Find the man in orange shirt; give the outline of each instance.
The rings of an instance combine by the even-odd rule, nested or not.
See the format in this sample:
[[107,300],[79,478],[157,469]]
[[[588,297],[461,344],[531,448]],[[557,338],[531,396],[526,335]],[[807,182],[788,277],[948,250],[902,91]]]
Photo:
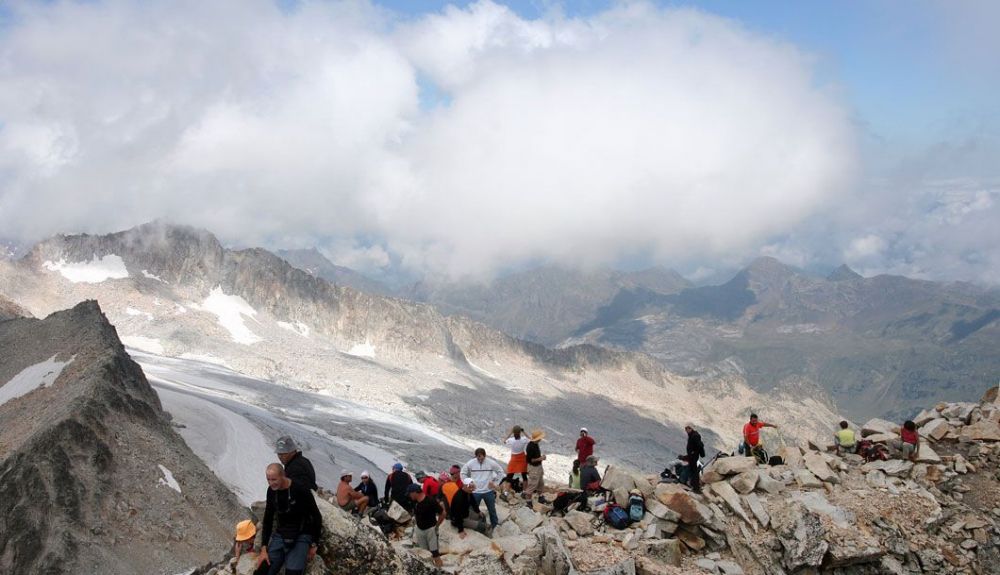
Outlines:
[[751,414],[749,422],[743,426],[743,443],[740,447],[740,453],[747,456],[751,456],[753,448],[760,444],[760,429],[767,427],[778,429],[778,426],[765,422],[759,420],[757,414]]

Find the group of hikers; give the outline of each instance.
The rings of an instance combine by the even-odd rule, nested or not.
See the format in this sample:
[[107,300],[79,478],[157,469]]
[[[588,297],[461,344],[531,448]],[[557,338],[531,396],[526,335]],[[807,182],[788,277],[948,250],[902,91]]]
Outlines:
[[[395,503],[414,519],[413,544],[430,552],[436,565],[441,565],[437,528],[447,519],[464,540],[469,529],[491,536],[499,522],[496,506],[498,491],[504,498],[522,496],[530,507],[534,502],[549,503],[542,494],[545,487],[544,463],[547,459],[540,446],[546,435],[541,429],[528,433],[520,426],[514,426],[501,441],[512,453],[506,466],[487,456],[485,448],[476,448],[473,459],[435,475],[419,471],[411,476],[400,462],[394,464],[385,481],[381,496],[368,471],[361,472],[359,483],[353,485],[353,472],[342,470],[333,500],[344,511],[369,518],[386,532],[394,531],[396,523],[388,512]],[[266,467],[267,490],[260,551],[257,557],[255,575],[277,575],[284,567],[286,575],[300,575],[316,552],[323,522],[312,492],[318,489],[314,468],[290,436],[278,438],[275,449],[280,462]],[[590,497],[605,493],[594,450],[596,442],[585,427],[579,430],[572,468],[564,489],[552,503],[556,511],[577,502],[579,510],[589,510]],[[692,422],[684,426],[687,437],[686,450],[661,473],[661,480],[686,484],[694,493],[701,493],[700,475],[706,455],[703,440]],[[775,465],[774,458],[769,458],[761,440],[761,428],[778,428],[753,414],[744,426],[738,453]],[[857,452],[869,459],[887,457],[857,436],[845,420],[834,435],[837,451]],[[257,531],[250,520],[237,525],[235,560],[252,548]],[[916,457],[919,441],[913,421],[904,422],[899,450],[910,460]]]

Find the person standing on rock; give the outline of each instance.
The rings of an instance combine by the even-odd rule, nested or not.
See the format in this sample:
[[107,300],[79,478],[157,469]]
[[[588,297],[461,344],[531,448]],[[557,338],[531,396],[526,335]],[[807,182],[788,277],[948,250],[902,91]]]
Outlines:
[[705,451],[703,442],[699,432],[695,430],[693,424],[690,423],[685,426],[685,430],[688,436],[686,448],[686,454],[688,470],[688,481],[691,488],[694,493],[701,493],[699,461],[700,457],[705,457]]
[[[529,439],[523,435],[523,428],[516,424],[502,441],[511,450],[511,456],[507,468],[507,474],[502,482],[506,482],[512,486],[515,491],[520,491],[519,486],[523,487],[528,478],[528,465],[525,452]],[[514,478],[515,473],[521,476],[519,483],[515,485]]]
[[587,427],[581,427],[575,449],[577,454],[577,458],[582,464],[586,462],[587,458],[593,454],[596,442],[589,434]]
[[397,462],[393,465],[391,473],[387,477],[384,492],[384,502],[388,507],[393,500],[407,511],[412,511],[412,500],[408,497],[407,492],[408,487],[414,483],[410,475],[404,471],[402,464]]
[[282,436],[277,440],[275,451],[280,461],[284,467],[285,475],[301,486],[306,487],[311,490],[317,490],[316,475],[313,466],[309,460],[303,456],[294,440],[289,436]]
[[373,509],[378,507],[379,498],[376,484],[371,480],[369,472],[366,470],[361,473],[361,481],[354,489],[368,498],[368,508]]
[[268,485],[262,529],[261,549],[257,561],[258,567],[264,563],[269,565],[268,575],[278,575],[284,566],[286,575],[303,575],[307,562],[314,558],[322,528],[322,518],[312,493],[305,485],[301,485],[286,476],[283,467],[275,462],[267,467],[266,474]]
[[760,444],[760,429],[768,427],[778,429],[777,425],[771,424],[766,422],[760,421],[757,414],[752,413],[748,423],[744,425],[743,432],[743,443],[740,448],[740,453],[747,456],[753,456],[753,449]]
[[568,483],[568,487],[572,489],[581,489],[581,463],[578,459],[574,459],[572,469],[570,474]]
[[461,469],[461,477],[464,484],[472,485],[473,493],[473,499],[478,510],[480,502],[485,502],[489,514],[491,530],[499,524],[496,508],[496,488],[505,475],[503,467],[493,459],[487,458],[485,449],[478,447],[475,451],[475,457],[467,462]]
[[364,494],[354,489],[351,485],[353,474],[349,471],[345,470],[341,472],[340,480],[336,492],[336,500],[339,507],[343,510],[351,513],[355,512],[360,515],[364,515],[369,503],[369,498]]
[[446,513],[444,508],[438,500],[426,494],[419,484],[412,484],[407,489],[408,494],[414,503],[413,508],[413,513],[415,521],[412,536],[415,546],[431,552],[435,566],[442,567],[442,561],[440,557],[438,535],[438,526],[446,519]]
[[524,498],[530,500],[535,492],[541,492],[544,488],[544,473],[543,466],[546,456],[541,453],[540,446],[540,441],[544,440],[545,434],[543,430],[534,430],[526,447],[527,473],[527,478],[523,492]]

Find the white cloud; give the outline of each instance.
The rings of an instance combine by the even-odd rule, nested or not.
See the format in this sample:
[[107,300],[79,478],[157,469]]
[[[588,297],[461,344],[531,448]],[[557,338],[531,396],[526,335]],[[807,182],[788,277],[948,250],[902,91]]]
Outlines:
[[[265,0],[115,2],[15,4],[11,28],[0,39],[0,176],[9,182],[0,193],[0,228],[20,238],[66,231],[109,231],[158,217],[205,226],[229,241],[255,245],[276,237],[333,238],[331,245],[352,245],[359,237],[380,247],[357,256],[387,263],[390,252],[415,269],[455,275],[485,275],[528,260],[594,265],[641,253],[660,261],[743,254],[821,210],[852,182],[856,163],[854,133],[845,105],[814,83],[810,59],[794,47],[753,33],[733,22],[691,10],[667,10],[632,2],[586,18],[528,20],[486,1],[399,24],[379,8],[360,2],[307,2],[287,13]],[[438,86],[447,103],[422,109],[417,78],[423,76]]]

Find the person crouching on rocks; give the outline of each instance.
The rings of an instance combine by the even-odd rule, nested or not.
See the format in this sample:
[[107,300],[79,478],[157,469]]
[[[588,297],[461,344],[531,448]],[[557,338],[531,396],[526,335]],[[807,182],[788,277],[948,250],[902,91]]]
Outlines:
[[443,563],[440,557],[438,534],[438,526],[444,521],[446,514],[443,505],[437,500],[427,495],[419,484],[412,484],[407,489],[408,494],[414,503],[413,512],[415,523],[412,535],[413,541],[415,546],[431,552],[435,566],[440,568]]
[[473,529],[481,533],[486,533],[486,523],[482,516],[473,509],[473,490],[471,485],[464,485],[453,493],[452,497],[447,502],[449,518],[452,525],[463,539],[467,538],[466,528]]
[[[240,570],[239,566],[241,558],[249,562],[248,567],[255,562],[256,555],[253,551],[254,547],[254,540],[257,532],[255,524],[252,520],[244,520],[239,522],[236,526],[234,550],[234,557],[230,563],[230,568],[234,573]],[[247,571],[247,568],[241,571]]]
[[315,556],[322,528],[322,518],[312,493],[306,486],[298,484],[286,477],[282,466],[276,462],[267,466],[266,475],[268,485],[262,531],[261,548],[257,562],[258,567],[265,563],[269,564],[268,575],[278,575],[284,566],[286,575],[303,575],[307,563]]

